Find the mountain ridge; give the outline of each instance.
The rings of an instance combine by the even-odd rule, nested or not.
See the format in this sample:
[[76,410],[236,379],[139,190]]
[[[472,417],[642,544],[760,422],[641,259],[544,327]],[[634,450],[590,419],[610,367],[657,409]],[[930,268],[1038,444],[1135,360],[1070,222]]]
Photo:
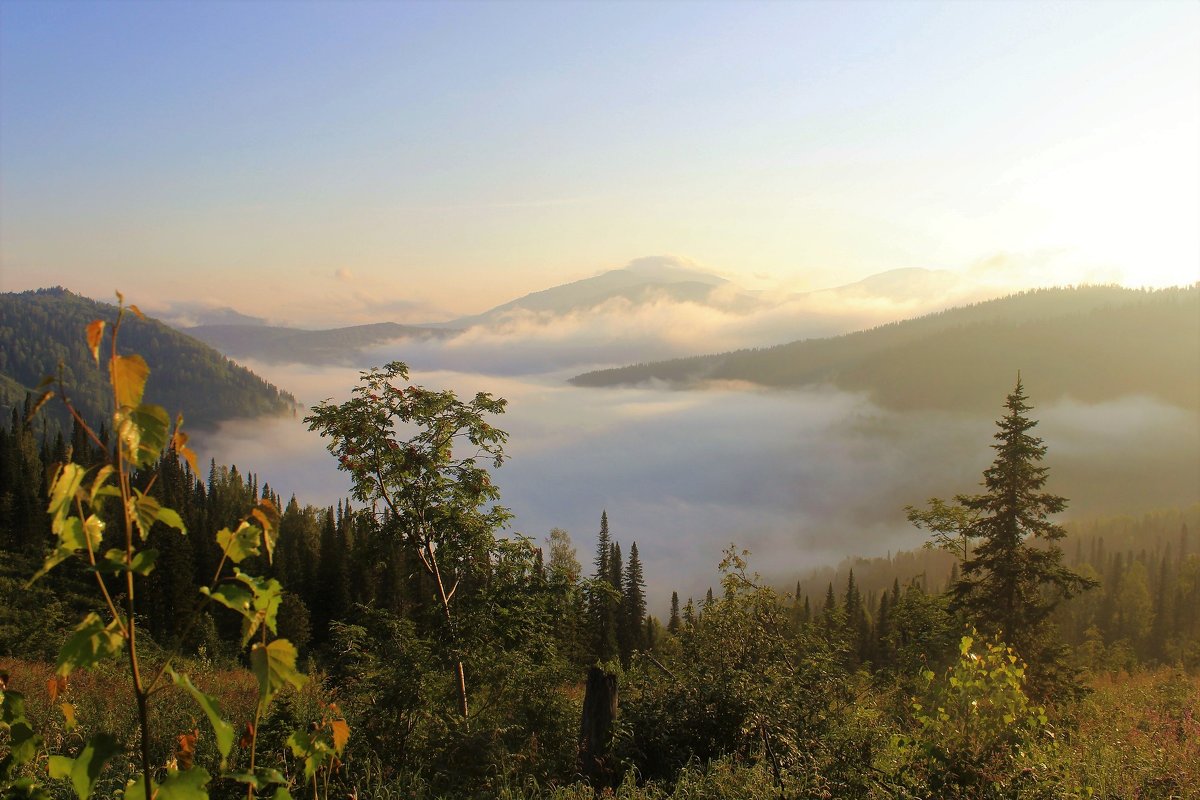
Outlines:
[[[94,318],[113,323],[118,308],[57,288],[0,294],[0,372],[6,379],[4,395],[37,386],[44,377],[61,373],[72,402],[88,422],[107,420],[112,412],[104,366],[97,368],[85,343],[85,328]],[[145,400],[164,406],[170,415],[183,411],[190,428],[210,428],[225,420],[287,413],[296,410],[295,398],[199,341],[155,319],[127,314],[121,324],[120,349],[144,356],[151,369]],[[0,398],[0,402],[12,408],[24,401],[24,395]],[[54,402],[47,408],[60,409]]]
[[1200,407],[1200,289],[1193,287],[1147,291],[1101,286],[1034,290],[976,303],[835,337],[799,340],[764,348],[745,349],[594,371],[574,376],[569,382],[580,387],[610,387],[659,381],[677,388],[696,388],[712,382],[735,381],[777,389],[828,384],[848,391],[865,391],[885,406],[898,408],[989,409],[1018,370],[1040,384],[1038,395],[1043,401],[1067,396],[1087,402],[1122,397],[1121,384],[1144,386],[1149,393],[1187,409]]

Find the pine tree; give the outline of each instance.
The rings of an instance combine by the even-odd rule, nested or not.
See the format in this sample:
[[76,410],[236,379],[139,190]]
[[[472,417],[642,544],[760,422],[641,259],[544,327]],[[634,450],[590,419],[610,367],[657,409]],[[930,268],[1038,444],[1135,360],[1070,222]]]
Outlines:
[[1063,647],[1054,643],[1050,615],[1059,602],[1096,584],[1064,567],[1058,542],[1067,534],[1048,517],[1065,509],[1065,498],[1041,491],[1047,480],[1048,468],[1039,465],[1047,451],[1041,439],[1029,433],[1038,423],[1027,416],[1028,406],[1020,377],[1005,402],[1006,414],[998,422],[995,462],[983,473],[984,494],[957,497],[958,504],[975,515],[965,534],[980,542],[962,566],[962,577],[953,589],[953,607],[964,612],[970,621],[984,632],[996,636],[1013,647],[1029,664],[1035,678],[1062,685],[1061,681],[1048,679],[1063,666]]
[[646,639],[645,616],[646,607],[645,594],[645,584],[637,546],[635,541],[631,546],[628,563],[625,568],[622,616],[622,632],[621,641],[623,662],[627,663],[632,652],[646,649],[647,645]]
[[850,651],[852,664],[855,666],[868,658],[870,625],[862,597],[854,577],[853,568],[849,573],[844,604],[846,631],[846,638]]
[[679,599],[677,591],[672,591],[670,613],[667,629],[673,635],[678,633],[681,623],[680,614]]
[[588,593],[592,656],[599,661],[608,661],[618,655],[617,626],[617,614],[619,587],[613,584],[613,563],[614,546],[611,540],[607,513],[603,510],[597,542],[597,551],[594,563],[596,571]]

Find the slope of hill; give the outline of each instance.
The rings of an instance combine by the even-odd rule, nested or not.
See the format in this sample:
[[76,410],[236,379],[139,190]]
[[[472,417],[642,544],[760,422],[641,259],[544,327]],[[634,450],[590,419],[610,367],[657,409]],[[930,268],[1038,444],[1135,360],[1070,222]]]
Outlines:
[[612,386],[657,381],[692,387],[711,381],[742,381],[772,387],[831,385],[850,391],[864,391],[887,407],[957,410],[991,410],[1020,370],[1041,402],[1064,397],[1093,402],[1142,393],[1188,409],[1200,409],[1200,289],[1194,287],[1147,291],[1105,286],[1032,291],[833,338],[804,340],[778,346],[590,372],[571,379],[578,386]]
[[[87,350],[84,333],[86,325],[94,319],[115,320],[116,308],[58,288],[0,294],[0,373],[7,378],[6,393],[37,385],[43,377],[58,374],[60,361],[64,382],[77,409],[89,420],[107,420],[110,412],[104,367],[97,368]],[[190,427],[205,427],[232,418],[284,413],[294,409],[295,399],[204,344],[155,320],[141,320],[129,313],[122,324],[121,350],[142,354],[152,369],[146,392],[146,401],[161,404],[172,414],[183,410]],[[23,396],[7,398],[10,403],[23,402]]]
[[228,356],[236,358],[252,358],[271,363],[346,364],[357,365],[364,350],[372,346],[402,339],[426,339],[453,336],[456,331],[386,322],[324,330],[309,330],[263,325],[206,325],[184,329],[186,333],[202,341]]

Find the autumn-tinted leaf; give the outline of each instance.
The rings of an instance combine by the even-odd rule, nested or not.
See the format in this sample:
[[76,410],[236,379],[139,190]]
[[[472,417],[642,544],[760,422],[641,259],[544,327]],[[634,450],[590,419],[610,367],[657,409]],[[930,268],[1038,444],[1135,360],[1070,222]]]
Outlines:
[[97,365],[99,364],[99,347],[101,343],[106,323],[104,320],[95,320],[89,323],[86,330],[88,347]]
[[136,407],[141,403],[144,392],[145,384],[149,374],[149,367],[141,356],[135,354],[128,356],[114,355],[110,362],[110,378],[114,387],[118,405],[122,407]]
[[350,737],[350,728],[344,719],[335,719],[330,724],[334,748],[338,755],[341,755]]

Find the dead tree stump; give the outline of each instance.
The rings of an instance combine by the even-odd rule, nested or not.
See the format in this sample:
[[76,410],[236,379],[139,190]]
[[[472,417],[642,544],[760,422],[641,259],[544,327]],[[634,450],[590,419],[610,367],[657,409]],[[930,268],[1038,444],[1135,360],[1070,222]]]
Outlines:
[[582,712],[578,752],[579,772],[588,779],[598,795],[606,788],[615,788],[617,776],[615,760],[611,751],[614,724],[618,709],[618,680],[615,674],[605,672],[597,667],[591,667],[588,674]]

